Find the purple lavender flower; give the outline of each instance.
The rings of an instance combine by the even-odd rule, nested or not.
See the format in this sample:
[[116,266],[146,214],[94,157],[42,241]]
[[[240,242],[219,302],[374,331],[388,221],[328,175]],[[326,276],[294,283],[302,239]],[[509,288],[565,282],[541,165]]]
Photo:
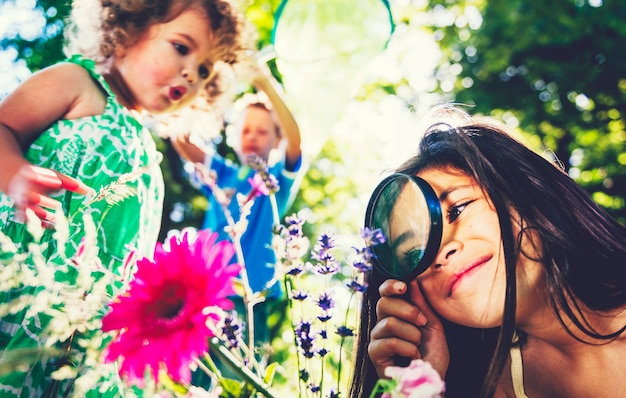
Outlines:
[[335,304],[331,294],[330,293],[325,291],[321,293],[317,301],[317,305],[324,311],[328,311],[334,308]]
[[300,375],[299,376],[302,381],[306,382],[308,381],[310,376],[309,372],[305,369],[301,369],[300,371]]
[[304,272],[304,265],[302,264],[295,264],[287,268],[286,274],[292,276],[296,276]]
[[323,233],[318,239],[317,243],[314,249],[317,252],[324,252],[329,250],[335,248],[335,241],[333,236],[329,234],[325,233]]
[[381,229],[377,229],[373,230],[367,227],[366,227],[361,230],[361,237],[365,240],[366,246],[371,247],[380,244],[385,243],[386,239]]
[[370,247],[365,247],[361,248],[354,248],[357,255],[359,257],[365,262],[368,263],[375,257],[375,255],[371,249]]
[[334,255],[328,252],[324,252],[318,253],[312,252],[311,257],[315,260],[317,260],[317,264],[313,265],[316,272],[322,275],[326,275],[333,274],[337,273],[339,269],[339,263],[336,259]]
[[362,293],[366,291],[367,289],[367,285],[365,284],[361,284],[355,280],[351,280],[349,284],[348,282],[347,287],[354,292],[360,292]]
[[278,182],[275,176],[271,175],[269,172],[267,164],[262,158],[255,154],[249,154],[246,159],[247,164],[261,177],[270,194],[278,193],[279,187]]
[[295,214],[285,218],[285,223],[286,223],[289,234],[292,235],[302,236],[303,234],[302,229],[304,222],[304,220],[300,218],[296,215]]
[[311,334],[311,323],[306,321],[301,321],[299,325],[296,328],[296,339],[299,346],[305,358],[312,358],[314,355],[314,346],[313,342],[314,338]]
[[296,330],[297,334],[299,335],[306,334],[304,335],[309,335],[311,331],[311,323],[306,321],[301,321],[298,326]]
[[324,323],[327,322],[332,319],[332,315],[330,312],[324,311],[322,314],[317,317],[320,321]]
[[339,336],[344,337],[354,336],[354,333],[352,329],[344,325],[338,327],[336,332]]
[[331,252],[329,251],[335,247],[335,243],[334,239],[331,235],[324,233],[319,238],[311,253],[311,259],[317,260],[318,264],[316,264],[314,268],[319,274],[326,275],[337,273],[340,267],[339,263]]
[[291,298],[295,300],[302,301],[308,298],[308,294],[306,292],[302,291],[297,291],[292,294]]
[[242,338],[243,328],[243,323],[231,312],[229,312],[224,320],[224,326],[222,327],[222,331],[227,340],[229,349],[237,348]]
[[372,266],[372,264],[368,262],[361,260],[357,260],[352,263],[353,267],[357,269],[357,271],[362,272],[367,272],[371,270]]

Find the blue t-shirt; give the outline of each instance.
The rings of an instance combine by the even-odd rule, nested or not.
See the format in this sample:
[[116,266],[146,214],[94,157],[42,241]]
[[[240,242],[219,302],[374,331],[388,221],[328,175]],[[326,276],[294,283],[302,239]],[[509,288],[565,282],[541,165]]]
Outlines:
[[[272,208],[269,197],[265,195],[259,195],[255,199],[250,213],[247,218],[248,222],[248,228],[241,238],[241,244],[250,286],[254,292],[261,291],[274,275],[275,255],[271,246],[273,221]],[[221,190],[234,189],[236,193],[247,195],[252,189],[249,179],[254,177],[255,172],[247,165],[242,166],[215,154],[211,159],[210,169],[217,174],[217,185]],[[293,171],[286,170],[284,162],[278,162],[269,169],[269,173],[277,178],[279,189],[275,195],[278,207],[279,220],[282,221],[298,190],[296,182],[301,164],[300,158]],[[210,202],[206,213],[203,228],[218,232],[220,240],[231,239],[224,229],[228,224],[223,209],[217,201],[208,186],[204,185],[200,188]],[[235,222],[239,220],[240,210],[236,197],[232,198],[229,206],[229,210]],[[280,283],[275,283],[269,293],[269,297],[278,297],[281,291]]]

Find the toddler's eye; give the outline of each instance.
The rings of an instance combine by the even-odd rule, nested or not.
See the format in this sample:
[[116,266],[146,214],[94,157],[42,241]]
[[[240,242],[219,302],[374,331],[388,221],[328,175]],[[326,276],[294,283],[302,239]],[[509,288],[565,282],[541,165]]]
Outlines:
[[198,72],[201,79],[207,79],[209,76],[209,68],[204,65],[200,65]]
[[469,204],[473,202],[473,200],[472,200],[456,205],[452,205],[448,210],[448,222],[451,223],[455,221],[461,214]]
[[181,55],[187,55],[189,51],[189,48],[186,46],[179,43],[173,43],[173,45],[176,51]]

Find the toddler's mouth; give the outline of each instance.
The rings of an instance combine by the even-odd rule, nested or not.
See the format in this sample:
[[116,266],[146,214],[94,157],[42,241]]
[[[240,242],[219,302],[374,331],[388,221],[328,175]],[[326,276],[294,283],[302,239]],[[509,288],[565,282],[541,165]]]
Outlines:
[[169,94],[171,100],[176,101],[180,100],[182,97],[186,92],[186,91],[185,87],[181,86],[171,87],[170,90]]

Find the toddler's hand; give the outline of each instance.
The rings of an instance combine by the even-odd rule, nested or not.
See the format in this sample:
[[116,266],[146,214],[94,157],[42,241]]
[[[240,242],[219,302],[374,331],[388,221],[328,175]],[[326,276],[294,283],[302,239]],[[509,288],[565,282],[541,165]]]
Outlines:
[[50,223],[54,222],[54,213],[47,210],[60,210],[61,204],[57,201],[52,199],[47,196],[48,192],[64,189],[83,195],[93,193],[93,189],[89,188],[81,182],[75,179],[53,170],[31,165],[24,165],[19,171],[11,180],[7,194],[13,200],[18,211],[18,217],[22,217],[25,210],[29,208],[42,220]]

